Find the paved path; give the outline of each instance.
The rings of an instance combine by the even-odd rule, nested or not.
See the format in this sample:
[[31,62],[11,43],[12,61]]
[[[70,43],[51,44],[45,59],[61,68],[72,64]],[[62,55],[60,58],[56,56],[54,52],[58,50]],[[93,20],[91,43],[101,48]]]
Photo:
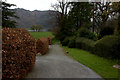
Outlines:
[[81,64],[69,57],[65,55],[62,48],[58,45],[52,45],[49,51],[49,53],[43,56],[37,55],[36,58],[36,63],[33,69],[27,76],[27,78],[102,78],[90,69]]

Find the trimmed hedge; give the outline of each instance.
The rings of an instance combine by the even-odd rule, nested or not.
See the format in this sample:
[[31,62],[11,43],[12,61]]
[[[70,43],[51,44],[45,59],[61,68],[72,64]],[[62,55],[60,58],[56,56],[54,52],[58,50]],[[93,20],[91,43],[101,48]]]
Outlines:
[[24,29],[15,29],[7,28],[3,28],[2,31],[2,78],[5,79],[7,78],[9,80],[9,78],[15,78],[15,80],[20,78],[24,78],[34,65],[35,63],[36,55],[35,40],[32,36],[33,35],[30,35],[28,31]]
[[120,36],[117,36],[111,35],[109,36],[105,36],[101,39],[96,42],[94,48],[94,54],[98,54],[96,55],[107,58],[118,59],[120,58]]
[[71,48],[75,48],[75,43],[76,37],[74,36],[70,38],[69,39],[68,47]]
[[69,41],[70,37],[66,37],[61,43],[62,43],[62,46],[68,46]]
[[94,41],[86,38],[80,37],[81,38],[77,38],[76,41],[76,48],[82,49],[85,50],[92,52],[93,52],[94,45]]
[[49,49],[49,42],[48,37],[39,37],[41,38],[37,39],[36,44],[36,48],[38,54],[39,52],[43,55],[47,53]]

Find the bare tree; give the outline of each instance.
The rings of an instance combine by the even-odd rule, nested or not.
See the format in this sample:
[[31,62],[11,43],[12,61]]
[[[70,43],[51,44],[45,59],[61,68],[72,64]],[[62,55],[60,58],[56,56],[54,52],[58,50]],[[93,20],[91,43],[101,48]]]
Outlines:
[[97,3],[92,3],[94,4],[93,11],[93,32],[95,29],[95,25],[96,27],[97,32],[99,32],[102,26],[104,26],[104,25],[109,18],[112,12],[111,11],[111,7],[110,6],[111,2],[95,2]]
[[55,14],[57,21],[58,19],[57,23],[58,21],[58,25],[60,25],[62,19],[63,20],[66,15],[67,15],[68,9],[70,2],[69,2],[66,0],[57,0],[57,3],[52,5],[52,7],[56,12],[57,10],[56,16]]

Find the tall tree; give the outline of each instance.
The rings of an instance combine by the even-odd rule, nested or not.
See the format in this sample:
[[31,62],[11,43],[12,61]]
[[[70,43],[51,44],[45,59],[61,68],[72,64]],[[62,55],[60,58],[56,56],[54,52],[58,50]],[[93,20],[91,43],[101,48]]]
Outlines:
[[60,26],[62,21],[67,14],[69,5],[70,3],[68,1],[64,0],[57,0],[57,3],[52,5],[52,8],[59,13],[55,13],[57,14],[55,15],[58,21],[58,26]]
[[[90,24],[91,23],[91,19],[90,21],[92,15],[91,14],[92,8],[92,4],[91,4],[88,2],[76,2],[78,3],[74,2],[70,4],[72,4],[72,7],[69,13],[69,16],[72,16],[74,24],[76,28],[77,29],[78,29],[83,26],[83,27],[87,27],[87,29],[90,25],[87,24]],[[85,25],[86,23],[87,25]]]
[[111,14],[112,13],[111,8],[110,6],[111,2],[97,2],[95,3],[94,4],[94,19],[93,17],[94,21],[94,24],[96,27],[97,32],[99,33],[101,29],[106,23],[106,22],[109,18],[109,17]]
[[[57,3],[51,6],[55,9],[54,10],[58,12],[59,13],[55,13],[57,14],[55,15],[57,19],[58,25],[57,24],[58,27],[55,33],[56,38],[60,40],[61,41],[67,36],[69,36],[69,32],[67,31],[66,30],[66,29],[70,29],[69,26],[64,26],[67,25],[68,20],[67,22],[67,16],[68,8],[70,4],[68,1],[64,0],[57,0]],[[67,32],[68,32],[68,33],[67,34]]]
[[114,27],[115,29],[115,34],[120,34],[120,1],[118,2],[113,2],[111,6],[112,10],[112,14],[113,18],[115,18],[118,23],[116,24],[119,25]]
[[15,28],[16,27],[15,23],[17,22],[14,21],[9,19],[12,17],[19,18],[15,15],[15,11],[12,9],[9,8],[12,6],[16,6],[14,4],[10,4],[5,2],[2,2],[2,27],[6,27]]

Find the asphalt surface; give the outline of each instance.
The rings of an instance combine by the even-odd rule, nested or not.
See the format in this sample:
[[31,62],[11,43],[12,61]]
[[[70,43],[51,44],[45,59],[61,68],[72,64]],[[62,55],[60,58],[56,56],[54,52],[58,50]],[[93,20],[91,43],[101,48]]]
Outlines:
[[26,78],[101,78],[100,76],[87,67],[83,65],[69,57],[65,55],[65,54],[62,48],[58,45],[52,45],[49,50],[49,51],[46,55],[42,56],[39,55],[39,53],[36,57],[36,63],[34,67],[30,73],[28,74]]

